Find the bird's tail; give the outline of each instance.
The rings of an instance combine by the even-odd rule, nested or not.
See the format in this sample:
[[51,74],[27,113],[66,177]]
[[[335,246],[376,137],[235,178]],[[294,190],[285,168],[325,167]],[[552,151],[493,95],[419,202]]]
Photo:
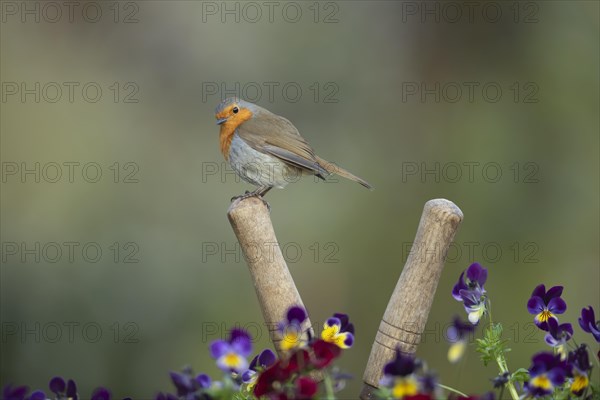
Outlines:
[[354,181],[369,189],[373,189],[373,187],[366,181],[361,178],[356,176],[348,171],[333,163],[323,159],[317,156],[316,158],[319,165],[329,173],[332,174],[336,174],[347,179]]

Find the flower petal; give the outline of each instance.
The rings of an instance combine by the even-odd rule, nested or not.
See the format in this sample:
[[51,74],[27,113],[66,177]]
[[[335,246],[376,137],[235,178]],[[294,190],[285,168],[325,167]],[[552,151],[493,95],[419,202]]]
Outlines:
[[462,357],[464,354],[467,347],[466,342],[467,341],[461,340],[460,340],[450,345],[452,346],[449,347],[447,358],[448,356],[448,361],[451,363],[455,363],[459,361]]
[[479,285],[482,287],[484,286],[484,285],[487,280],[488,275],[488,271],[487,269],[482,267],[478,280]]
[[[278,361],[273,365],[258,375],[256,383],[254,387],[253,394],[257,397],[265,395],[272,391],[274,382],[283,382],[287,380],[294,371],[289,367],[297,353],[295,353],[290,360],[285,367],[283,360]],[[308,353],[304,350],[299,351],[306,356],[303,360],[308,360]]]
[[196,376],[195,380],[198,384],[200,387],[206,389],[211,387],[212,381],[210,377],[206,374],[201,373]]
[[297,326],[293,325],[288,325],[282,334],[282,340],[280,345],[283,350],[290,350],[299,347],[304,346],[305,342],[304,338],[302,337],[302,333]]
[[342,323],[340,319],[333,317],[328,319],[327,319],[325,323],[324,324],[324,329],[326,329],[336,327],[336,333],[338,330],[339,332],[342,325]]
[[414,372],[416,367],[416,363],[414,357],[408,355],[404,355],[401,351],[397,349],[395,358],[384,366],[384,375],[399,376],[406,376],[410,375]]
[[107,389],[100,387],[95,390],[91,398],[91,400],[110,400],[111,398],[111,393]]
[[67,398],[70,398],[74,400],[78,400],[78,397],[76,384],[74,380],[70,379],[67,382],[66,390],[66,394]]
[[560,386],[561,385],[565,382],[566,376],[566,370],[560,367],[555,367],[557,368],[554,368],[548,372],[548,376],[553,384],[556,386]]
[[354,336],[352,333],[348,332],[344,332],[343,335],[345,335],[345,339],[343,341],[343,346],[341,346],[339,347],[346,348],[351,348],[354,343]]
[[353,324],[354,323],[349,323],[344,327],[342,328],[344,331],[352,333],[354,336],[355,334],[355,328]]
[[467,280],[473,283],[478,283],[480,287],[483,287],[487,278],[487,269],[483,268],[479,263],[473,263],[468,267],[467,272]]
[[464,303],[464,307],[471,307],[478,306],[483,303],[481,302],[482,292],[478,289],[476,288],[472,290],[462,290],[460,291],[460,295],[462,298]]
[[307,315],[305,309],[301,307],[297,306],[293,306],[288,310],[287,314],[287,318],[288,322],[293,322],[295,321],[301,324],[307,317]]
[[527,304],[527,308],[529,313],[534,315],[538,314],[544,310],[546,305],[545,304],[542,298],[542,297],[537,296],[533,296],[528,300]]
[[249,383],[253,381],[256,378],[257,372],[253,370],[249,369],[242,374],[241,378],[244,383]]
[[210,346],[210,351],[213,358],[217,359],[225,354],[229,351],[231,347],[229,343],[223,340],[218,339],[212,342]]
[[311,362],[315,367],[319,369],[323,368],[327,366],[336,358],[340,355],[341,349],[335,344],[327,342],[323,340],[318,340],[312,344],[313,351],[316,358]]
[[581,316],[578,320],[580,327],[586,332],[591,333],[591,327],[595,325],[596,322],[593,308],[589,305],[588,308],[583,308],[581,311]]
[[[590,330],[592,334],[596,341],[600,343],[600,329],[599,329],[594,325],[590,324]],[[599,353],[599,360],[600,358],[600,351]]]
[[339,313],[334,313],[333,317],[339,319],[341,323],[341,328],[343,329],[347,326],[349,322],[349,318],[347,314]]
[[173,384],[177,389],[178,396],[184,396],[194,391],[194,384],[191,377],[186,374],[172,371],[169,375]]
[[549,345],[549,346],[554,347],[560,344],[552,335],[552,334],[548,332],[544,337],[545,342]]
[[26,386],[18,386],[13,388],[10,384],[7,384],[3,389],[3,398],[7,400],[12,400],[23,399],[29,390],[30,389]]
[[259,355],[257,354],[251,361],[249,365],[249,369],[255,371],[257,370]]
[[477,325],[483,314],[483,309],[478,309],[468,313],[468,319],[473,325]]
[[312,398],[316,394],[317,390],[317,383],[313,379],[309,377],[301,376],[296,381],[296,388],[299,398]]
[[464,282],[464,276],[465,272],[463,271],[460,276],[457,282],[454,286],[452,290],[452,296],[458,301],[462,301],[462,297],[460,295],[460,291],[463,290],[468,289],[468,288]]
[[46,398],[46,396],[44,392],[40,390],[39,390],[32,392],[30,396],[29,395],[29,400],[45,400]]
[[246,358],[235,352],[231,351],[217,359],[216,364],[222,371],[227,372],[233,371],[234,372],[241,373],[248,369],[248,362]]
[[558,320],[554,318],[549,318],[547,322],[548,324],[548,332],[554,336],[556,337],[556,336],[558,332],[558,326],[559,328]]
[[231,348],[237,353],[245,357],[251,356],[252,352],[252,345],[251,341],[247,338],[243,337],[239,337],[233,341],[231,345]]
[[264,349],[260,354],[258,358],[258,365],[259,365],[263,368],[267,368],[276,363],[277,358],[275,354],[272,350],[268,349]]
[[56,394],[62,393],[64,392],[66,388],[66,384],[63,378],[58,376],[52,378],[49,383],[49,387],[52,392]]
[[574,332],[573,329],[572,324],[568,323],[564,323],[559,326],[559,331],[568,333],[569,340],[572,336]]
[[229,342],[231,343],[239,339],[241,339],[246,340],[251,342],[253,340],[252,339],[248,332],[243,329],[235,328],[230,331],[229,336]]
[[554,286],[547,291],[544,297],[545,303],[549,303],[551,299],[561,296],[563,291],[563,286]]
[[548,310],[554,314],[561,314],[565,312],[567,308],[566,302],[561,298],[559,297],[554,297],[549,301],[547,306]]
[[533,291],[531,297],[538,296],[536,297],[544,298],[544,297],[546,293],[544,284],[541,284],[535,287]]

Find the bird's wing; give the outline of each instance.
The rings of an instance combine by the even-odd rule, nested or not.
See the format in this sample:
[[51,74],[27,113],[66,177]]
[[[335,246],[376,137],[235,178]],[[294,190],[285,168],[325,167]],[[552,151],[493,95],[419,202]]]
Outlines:
[[251,118],[239,126],[237,133],[243,139],[254,149],[269,154],[278,158],[301,169],[310,171],[323,178],[329,175],[329,172],[319,164],[313,150],[289,120],[269,112],[258,117]]

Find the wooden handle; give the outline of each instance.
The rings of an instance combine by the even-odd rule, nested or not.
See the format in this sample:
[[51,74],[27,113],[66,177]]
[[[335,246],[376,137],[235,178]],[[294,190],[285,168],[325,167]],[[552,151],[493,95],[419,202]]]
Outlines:
[[425,204],[413,245],[399,279],[390,299],[379,327],[363,377],[365,385],[361,394],[361,399],[373,399],[373,390],[378,387],[384,365],[395,357],[396,348],[407,354],[414,354],[421,339],[421,335],[425,327],[448,249],[463,218],[461,210],[452,202],[444,199],[433,199]]
[[[277,329],[277,324],[285,318],[288,309],[295,305],[304,307],[302,300],[287,266],[276,238],[268,210],[264,203],[255,196],[241,200],[236,200],[229,206],[228,217],[246,260],[269,334],[277,352],[282,355],[281,344],[282,338]],[[312,335],[311,322],[307,319],[302,327],[306,337],[308,332]]]

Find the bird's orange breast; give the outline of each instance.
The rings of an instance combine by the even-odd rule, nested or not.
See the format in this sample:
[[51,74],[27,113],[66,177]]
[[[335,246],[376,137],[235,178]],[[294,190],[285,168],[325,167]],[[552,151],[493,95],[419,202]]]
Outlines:
[[241,109],[240,111],[225,122],[221,124],[219,137],[220,143],[220,148],[223,155],[226,160],[230,159],[229,158],[229,151],[233,137],[236,131],[241,124],[251,118],[252,118],[252,114],[249,110],[245,109]]
[[220,142],[220,148],[222,153],[227,161],[229,157],[229,150],[235,131],[237,127],[227,126],[226,127],[224,123],[223,126],[221,126],[219,138]]

